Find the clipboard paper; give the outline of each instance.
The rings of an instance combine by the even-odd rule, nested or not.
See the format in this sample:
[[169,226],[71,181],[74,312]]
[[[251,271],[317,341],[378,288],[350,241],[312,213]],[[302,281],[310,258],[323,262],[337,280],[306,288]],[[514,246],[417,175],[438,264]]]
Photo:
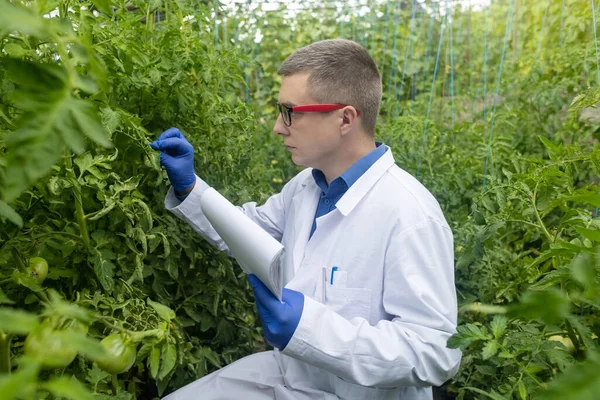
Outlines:
[[200,206],[204,214],[213,227],[229,248],[231,253],[246,273],[254,273],[280,301],[282,300],[283,278],[281,271],[281,262],[284,251],[283,245],[269,234],[213,188],[209,188],[201,195]]

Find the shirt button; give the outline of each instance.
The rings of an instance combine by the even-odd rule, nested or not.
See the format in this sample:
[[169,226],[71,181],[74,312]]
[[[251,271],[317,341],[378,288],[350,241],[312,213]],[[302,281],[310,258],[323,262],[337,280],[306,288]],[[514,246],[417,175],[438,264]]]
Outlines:
[[328,205],[332,202],[328,199],[325,199],[324,202],[327,206]]

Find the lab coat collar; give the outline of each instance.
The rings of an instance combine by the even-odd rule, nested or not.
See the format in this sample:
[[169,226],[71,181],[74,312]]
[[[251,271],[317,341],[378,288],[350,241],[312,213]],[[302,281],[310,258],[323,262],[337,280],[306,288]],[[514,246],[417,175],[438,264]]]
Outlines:
[[359,159],[337,178],[333,180],[330,184],[327,183],[325,175],[321,170],[315,169],[312,170],[312,174],[315,181],[325,196],[327,196],[331,199],[336,198],[340,198],[374,163],[386,152],[388,147],[381,142],[376,142],[376,148],[371,151]]
[[336,204],[336,208],[345,216],[349,215],[359,202],[383,175],[394,163],[394,159],[390,148],[388,148],[384,154],[353,184]]
[[[349,215],[354,208],[372,187],[395,162],[391,149],[388,147],[383,155],[356,181],[346,192],[336,204],[336,208],[345,216]],[[302,184],[303,188],[310,185],[319,190],[311,174],[307,174],[306,178]]]

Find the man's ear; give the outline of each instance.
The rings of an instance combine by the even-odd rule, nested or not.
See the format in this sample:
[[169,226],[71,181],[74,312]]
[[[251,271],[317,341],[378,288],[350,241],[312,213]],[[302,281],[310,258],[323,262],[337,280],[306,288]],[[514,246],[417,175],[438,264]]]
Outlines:
[[358,123],[358,114],[355,108],[351,106],[347,106],[341,110],[342,114],[340,129],[341,134],[344,135],[348,134]]

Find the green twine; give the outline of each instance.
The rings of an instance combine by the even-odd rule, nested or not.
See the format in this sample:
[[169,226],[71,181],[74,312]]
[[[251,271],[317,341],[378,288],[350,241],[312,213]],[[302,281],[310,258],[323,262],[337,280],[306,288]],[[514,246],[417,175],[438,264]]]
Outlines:
[[[416,85],[418,74],[418,70],[415,70],[415,73],[413,73],[411,83],[411,94],[410,113],[412,116],[413,112],[416,98]],[[415,42],[413,39],[412,46],[412,63],[414,66],[416,55]],[[419,12],[420,14],[419,18],[423,21],[424,19],[424,10],[422,6]],[[420,24],[423,25],[425,24]]]
[[592,8],[593,23],[594,31],[594,36],[596,52],[596,60],[598,77],[598,81],[600,84],[600,64],[598,46],[596,20],[596,16],[595,9],[594,0],[591,0]]
[[399,14],[401,10],[401,0],[398,3],[398,11],[395,15],[394,22],[394,38],[393,47],[392,60],[391,71],[389,76],[388,91],[388,97],[387,95],[388,100],[391,98],[392,88],[396,70],[397,48],[398,27],[399,25]]
[[[248,71],[247,64],[245,63],[246,69],[245,67],[245,72],[246,94],[246,104],[250,104],[250,74]],[[250,17],[248,20],[248,32],[250,32],[250,26],[251,22],[254,17],[254,9],[250,9],[251,7],[251,0],[248,0],[248,8],[250,12]],[[250,40],[252,44],[253,37],[251,33],[250,35]]]
[[449,25],[450,31],[450,62],[451,84],[450,82],[451,88],[451,106],[452,124],[451,126],[454,131],[455,123],[455,102],[454,96],[455,98],[454,75],[454,69],[453,46],[453,11],[451,8],[450,13],[450,21]]
[[[549,0],[546,8],[542,22],[542,26],[540,34],[540,39],[539,39],[537,48],[536,52],[536,56],[534,60],[534,64],[532,69],[536,70],[535,69],[537,65],[538,60],[540,59],[543,41],[543,40],[545,36],[546,28],[548,17],[549,10],[551,3],[552,0]],[[543,65],[542,68],[543,70]]]
[[[596,61],[597,67],[598,81],[600,84],[600,64],[598,47],[596,19],[595,7],[594,0],[591,0],[592,10],[593,22],[594,32],[594,36],[596,52]],[[598,217],[598,211],[599,211],[598,207],[596,207],[595,212],[595,217]],[[599,6],[600,8],[600,3]]]
[[[400,82],[400,97],[401,99],[404,92],[404,82],[407,68],[409,51],[413,46],[414,38],[413,38],[415,26],[416,18],[415,20],[416,12],[416,8],[415,4],[416,0],[412,0],[412,7],[411,14],[412,12],[411,21],[410,34],[407,43],[404,61],[403,65],[402,76]],[[394,113],[394,117],[398,114]],[[395,86],[394,91],[396,94]]]
[[373,12],[373,20],[371,26],[372,27],[371,32],[371,52],[374,57],[375,52],[376,40],[376,29],[377,23],[376,25],[377,19],[377,11],[376,8]]
[[217,17],[218,13],[217,14],[217,9],[216,2],[213,2],[213,8],[215,15],[214,29],[215,33],[215,45],[216,47],[219,41],[219,33]]
[[489,47],[488,42],[488,24],[489,10],[491,7],[491,3],[490,6],[486,9],[484,19],[484,54],[483,77],[484,84],[483,93],[483,110],[484,132],[484,138],[486,134],[486,129],[487,121],[486,117],[487,101],[487,72],[488,50]]
[[497,107],[497,101],[499,94],[502,73],[508,39],[510,28],[510,23],[513,9],[514,5],[514,0],[510,0],[510,4],[509,9],[507,13],[507,17],[504,41],[504,43],[497,80],[496,93],[494,99],[494,103],[489,137],[486,156],[485,160],[483,188],[485,188],[487,180],[487,172],[491,150],[491,145],[493,137],[493,132],[494,126]]
[[[430,58],[432,54],[433,39],[434,23],[434,13],[432,12],[430,16],[430,22],[429,27],[427,44],[426,46],[425,65],[428,66],[430,62]],[[424,74],[424,80],[428,79],[427,78]]]
[[440,37],[434,70],[430,96],[428,108],[425,122],[424,127],[424,131],[422,139],[421,148],[417,169],[416,177],[418,178],[420,174],[420,170],[424,154],[426,137],[427,137],[427,132],[428,124],[430,117],[431,108],[435,90],[435,83],[436,81],[440,57],[444,31],[447,14],[447,11],[443,17],[441,26],[440,31]]
[[387,32],[389,25],[389,6],[390,0],[387,0],[386,7],[385,17],[384,28],[384,41],[382,50],[381,61],[380,72],[382,77],[384,76],[385,62],[385,52],[387,48],[387,42],[388,36]]
[[564,41],[564,36],[563,31],[564,25],[565,5],[565,0],[562,0],[561,11],[561,17],[560,36],[560,47],[562,48]]

